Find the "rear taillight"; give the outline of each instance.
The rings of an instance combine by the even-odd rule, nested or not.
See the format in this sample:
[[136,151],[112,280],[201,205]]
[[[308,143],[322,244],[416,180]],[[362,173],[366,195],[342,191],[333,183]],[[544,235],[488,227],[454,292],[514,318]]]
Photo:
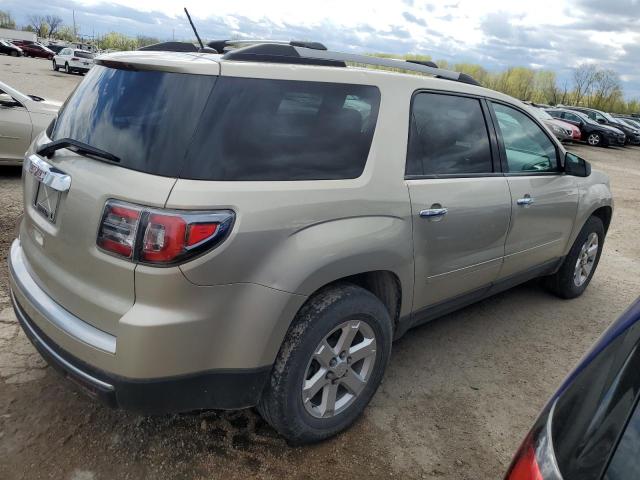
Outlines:
[[544,480],[539,466],[536,457],[533,441],[531,436],[528,436],[513,460],[511,467],[504,480]]
[[183,211],[148,208],[110,199],[105,206],[96,244],[102,249],[112,254],[137,262],[155,265],[170,265],[182,262],[213,248],[225,239],[232,227],[235,215],[231,210],[207,211]]
[[71,60],[74,61],[79,61],[80,59],[76,57],[72,57]]

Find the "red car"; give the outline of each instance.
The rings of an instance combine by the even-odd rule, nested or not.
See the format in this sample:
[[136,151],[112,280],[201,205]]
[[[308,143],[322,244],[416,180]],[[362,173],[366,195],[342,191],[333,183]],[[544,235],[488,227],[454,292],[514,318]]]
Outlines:
[[52,50],[39,43],[30,42],[22,41],[13,41],[12,43],[20,47],[23,51],[25,56],[44,58],[51,60],[55,54]]
[[579,128],[577,126],[567,122],[554,118],[554,123],[555,123],[564,128],[572,131],[572,140],[575,141],[580,141],[581,139],[581,132]]

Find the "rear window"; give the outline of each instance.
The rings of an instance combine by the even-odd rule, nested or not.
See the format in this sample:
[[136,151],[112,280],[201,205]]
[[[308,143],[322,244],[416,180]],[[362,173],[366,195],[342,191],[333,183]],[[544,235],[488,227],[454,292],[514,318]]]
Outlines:
[[75,51],[74,52],[74,56],[81,58],[90,59],[94,58],[92,57],[94,56],[90,53],[82,51],[77,50]]
[[215,83],[217,77],[153,71],[131,71],[95,66],[89,72],[62,108],[52,134],[52,139],[71,138],[104,150],[120,158],[122,167],[163,176],[177,177],[183,167],[185,154],[205,103]]
[[201,180],[307,180],[356,178],[362,174],[373,138],[380,100],[380,90],[371,86],[330,83],[206,76],[165,72],[124,70],[95,66],[63,107],[52,134],[53,139],[69,137],[108,151],[120,158],[122,167],[159,175]]

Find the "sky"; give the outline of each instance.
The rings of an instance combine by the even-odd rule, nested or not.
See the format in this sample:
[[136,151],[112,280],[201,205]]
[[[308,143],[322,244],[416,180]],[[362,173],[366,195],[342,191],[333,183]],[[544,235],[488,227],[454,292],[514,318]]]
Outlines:
[[30,14],[56,14],[71,24],[73,9],[80,34],[92,36],[114,31],[132,35],[147,35],[163,39],[190,40],[193,36],[181,8],[187,6],[202,37],[209,40],[231,38],[257,38],[309,40],[320,41],[333,50],[357,52],[418,53],[449,61],[479,63],[492,72],[514,65],[555,70],[561,81],[570,80],[572,68],[585,61],[615,70],[620,76],[627,99],[640,97],[640,0],[368,0],[316,0],[311,2],[300,0],[171,1],[167,0],[0,0],[0,9],[9,10],[20,24],[26,23]]

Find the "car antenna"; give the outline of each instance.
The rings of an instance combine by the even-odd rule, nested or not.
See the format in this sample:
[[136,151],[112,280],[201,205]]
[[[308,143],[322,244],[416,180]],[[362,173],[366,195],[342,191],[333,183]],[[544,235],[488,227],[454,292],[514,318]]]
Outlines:
[[203,43],[190,16],[190,15],[186,7],[184,7],[184,9],[185,13],[194,32],[199,43],[201,50],[205,50],[204,44]]

